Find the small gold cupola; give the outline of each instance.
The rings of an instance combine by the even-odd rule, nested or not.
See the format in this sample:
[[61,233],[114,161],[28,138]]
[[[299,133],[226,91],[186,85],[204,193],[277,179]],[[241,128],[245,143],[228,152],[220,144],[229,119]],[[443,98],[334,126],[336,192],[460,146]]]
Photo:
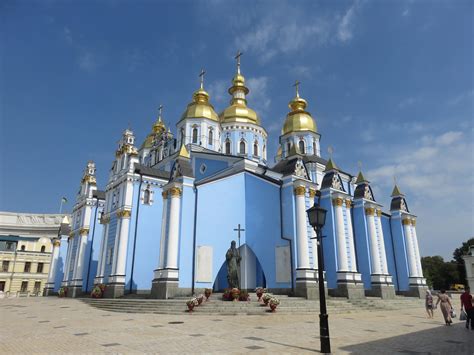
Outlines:
[[317,127],[315,122],[310,113],[306,111],[307,103],[304,99],[299,96],[299,86],[300,82],[296,81],[294,85],[296,89],[296,95],[294,99],[289,103],[289,108],[292,110],[287,114],[282,131],[282,135],[285,135],[289,133],[309,131],[310,132],[317,133]]
[[260,120],[256,112],[247,106],[246,96],[249,92],[249,90],[245,85],[245,79],[240,70],[240,58],[243,53],[238,52],[235,58],[237,61],[237,72],[232,80],[232,86],[227,90],[232,97],[230,104],[219,116],[221,123],[232,123],[236,122],[245,123],[250,123],[260,125]]
[[189,103],[186,110],[182,115],[180,120],[183,120],[187,118],[206,118],[218,122],[219,118],[213,107],[209,101],[210,96],[204,89],[204,77],[205,71],[201,69],[200,77],[201,79],[200,88],[193,93],[193,102]]
[[158,117],[154,123],[152,127],[152,131],[146,138],[141,147],[141,149],[146,148],[151,148],[153,145],[155,138],[156,135],[159,135],[166,131],[166,126],[162,119],[162,113],[163,105],[159,105],[159,112]]

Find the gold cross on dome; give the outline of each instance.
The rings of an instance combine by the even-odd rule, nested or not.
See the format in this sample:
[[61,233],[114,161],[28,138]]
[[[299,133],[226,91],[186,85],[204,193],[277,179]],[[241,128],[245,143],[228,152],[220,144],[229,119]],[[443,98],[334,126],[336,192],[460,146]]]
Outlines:
[[243,53],[239,50],[238,50],[236,55],[235,58],[237,61],[237,71],[239,75],[240,73],[240,57],[241,57]]
[[204,75],[207,73],[203,70],[205,69],[201,69],[201,71],[199,75],[200,79],[200,88],[203,89],[204,83]]
[[159,111],[159,117],[163,116],[162,115],[163,105],[160,104],[158,109]]
[[296,80],[294,85],[293,86],[295,87],[296,91],[296,97],[299,97],[299,86],[301,83],[300,81]]

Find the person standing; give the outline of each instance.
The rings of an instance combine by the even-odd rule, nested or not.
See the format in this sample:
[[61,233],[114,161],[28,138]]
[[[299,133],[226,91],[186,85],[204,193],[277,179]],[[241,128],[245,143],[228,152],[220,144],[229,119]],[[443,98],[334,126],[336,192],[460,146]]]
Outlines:
[[466,328],[469,329],[469,321],[470,323],[471,330],[474,330],[474,308],[472,304],[472,295],[470,294],[470,290],[469,286],[467,286],[464,293],[460,296],[461,304],[461,312],[463,308],[466,314]]
[[433,297],[430,290],[426,290],[425,303],[426,312],[428,313],[428,317],[431,318],[433,318],[434,314],[433,313]]
[[451,315],[452,305],[449,297],[444,289],[442,289],[438,295],[438,299],[436,305],[440,304],[440,308],[442,312],[445,322],[447,326],[450,326],[452,322]]

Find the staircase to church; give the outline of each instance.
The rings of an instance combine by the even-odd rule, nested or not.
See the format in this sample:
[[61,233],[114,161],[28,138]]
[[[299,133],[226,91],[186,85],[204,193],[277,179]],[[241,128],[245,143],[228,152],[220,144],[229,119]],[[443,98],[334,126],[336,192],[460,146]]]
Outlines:
[[[134,297],[126,297],[118,299],[98,299],[86,298],[80,299],[85,303],[93,307],[106,311],[128,313],[178,314],[182,314],[187,312],[186,302],[190,297],[186,297],[164,300],[142,298]],[[369,311],[392,310],[424,307],[424,301],[419,299],[413,298],[398,297],[392,300],[383,300],[379,298],[368,298],[357,300],[349,300],[341,298],[328,297],[327,302],[328,314],[340,314],[365,311]],[[262,306],[257,300],[257,297],[253,294],[250,302],[237,302],[221,301],[222,294],[213,294],[210,298],[208,302],[204,302],[199,306],[194,308],[193,313],[197,314],[214,315],[235,315],[239,314],[256,315],[261,315],[269,313],[269,307]],[[296,297],[290,297],[283,295],[278,296],[281,302],[277,309],[277,313],[290,314],[296,314],[319,313],[319,301],[312,301]]]

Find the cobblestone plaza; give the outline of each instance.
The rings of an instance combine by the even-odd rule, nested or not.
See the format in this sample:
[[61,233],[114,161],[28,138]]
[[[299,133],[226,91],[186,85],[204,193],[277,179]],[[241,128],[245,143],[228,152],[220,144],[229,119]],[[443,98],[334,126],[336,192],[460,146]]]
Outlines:
[[[0,318],[5,326],[0,329],[0,354],[65,353],[174,353],[206,353],[235,354],[252,352],[261,353],[289,353],[298,354],[319,352],[319,331],[317,314],[305,315],[270,314],[253,316],[243,315],[232,316],[202,315],[199,311],[189,314],[183,311],[183,315],[140,314],[109,312],[96,309],[76,299],[40,298],[0,299]],[[349,353],[364,354],[400,353],[407,354],[474,354],[474,332],[464,329],[464,323],[456,320],[452,327],[444,327],[440,311],[435,311],[435,319],[428,319],[423,308],[409,310],[362,312],[356,310],[350,313],[330,315],[330,331],[333,352],[337,354]],[[460,303],[455,298],[456,310]],[[205,306],[211,307],[212,303]]]

